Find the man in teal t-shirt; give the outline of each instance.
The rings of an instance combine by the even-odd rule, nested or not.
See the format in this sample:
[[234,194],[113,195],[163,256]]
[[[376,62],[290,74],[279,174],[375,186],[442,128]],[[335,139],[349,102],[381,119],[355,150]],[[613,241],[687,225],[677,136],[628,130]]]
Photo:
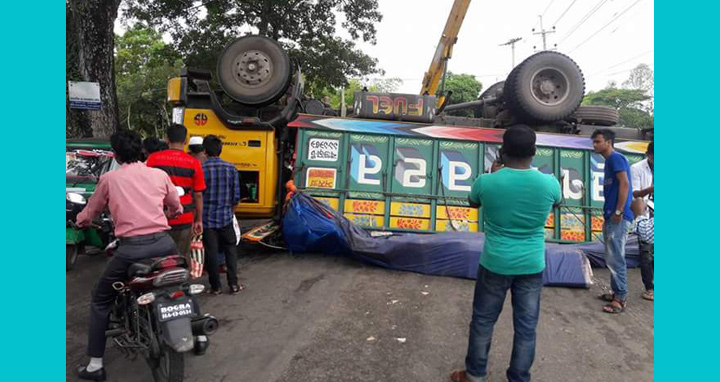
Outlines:
[[523,125],[515,125],[504,132],[500,161],[504,166],[491,174],[482,174],[473,184],[469,198],[471,206],[482,207],[484,212],[485,244],[481,257],[476,283],[468,351],[466,359],[466,370],[454,372],[451,376],[452,381],[463,382],[467,381],[476,382],[485,380],[493,327],[502,309],[507,290],[511,290],[515,333],[510,364],[506,374],[510,382],[530,382],[530,371],[535,355],[536,328],[539,315],[542,274],[545,264],[544,226],[551,209],[562,201],[560,186],[556,178],[533,169],[531,165],[536,149],[536,136],[533,130]]

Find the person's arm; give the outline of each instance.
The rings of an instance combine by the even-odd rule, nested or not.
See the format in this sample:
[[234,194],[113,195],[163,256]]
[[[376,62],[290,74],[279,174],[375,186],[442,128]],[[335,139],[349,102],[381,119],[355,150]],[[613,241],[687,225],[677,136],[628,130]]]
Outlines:
[[473,184],[471,188],[471,191],[468,197],[468,201],[471,208],[477,208],[481,207],[480,193],[481,185],[481,176],[478,177]]
[[234,170],[233,179],[233,198],[232,202],[233,214],[237,206],[237,205],[240,201],[241,197],[240,186],[239,175],[237,171],[238,170]]
[[[654,193],[654,185],[649,187],[642,190],[633,191],[633,197],[637,198],[644,197],[646,196]],[[640,183],[635,183],[635,181],[633,178],[633,184],[638,184]]]
[[177,190],[167,174],[163,172],[164,176],[165,183],[166,189],[166,194],[164,200],[164,205],[168,207],[168,216],[171,218],[175,218],[183,213],[183,209]]
[[95,191],[91,197],[89,198],[87,206],[77,215],[76,223],[80,228],[90,226],[92,220],[102,212],[106,208],[109,198],[109,189],[105,176],[101,176],[99,180]]
[[[628,199],[630,183],[629,182],[627,171],[619,171],[615,173],[618,180],[618,200],[615,211],[625,211],[625,205]],[[613,214],[613,219],[615,223],[619,223],[623,217],[621,213],[621,215]]]
[[203,192],[195,192],[194,194],[196,207],[194,220],[192,230],[197,236],[203,233],[203,226],[202,222],[203,212]]
[[196,207],[194,220],[192,230],[197,236],[203,233],[203,192],[206,188],[203,171],[199,161],[196,160],[193,185],[194,197]]

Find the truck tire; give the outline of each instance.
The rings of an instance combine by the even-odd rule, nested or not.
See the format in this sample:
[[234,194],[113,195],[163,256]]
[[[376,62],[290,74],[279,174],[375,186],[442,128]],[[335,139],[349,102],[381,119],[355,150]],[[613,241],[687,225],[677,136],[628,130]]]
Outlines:
[[[497,115],[498,111],[497,103],[490,105],[483,105],[476,108],[474,112],[476,118],[482,118],[493,119]],[[500,81],[492,85],[483,92],[480,95],[478,99],[481,99],[492,96],[495,97],[502,97],[502,94],[504,86],[504,81]]]
[[225,47],[218,61],[217,71],[220,85],[228,96],[241,104],[253,107],[262,107],[273,103],[283,96],[289,86],[291,78],[290,58],[277,42],[265,36],[251,35],[236,39]]
[[535,54],[524,61],[513,70],[506,80],[503,92],[505,103],[517,120],[526,123],[549,123],[565,119],[573,113],[579,106],[584,95],[585,85],[582,73],[577,64],[568,56],[552,51],[544,51]]
[[619,114],[617,110],[611,107],[603,106],[580,106],[570,118],[582,124],[591,125],[608,126],[612,126],[618,123],[619,119]]

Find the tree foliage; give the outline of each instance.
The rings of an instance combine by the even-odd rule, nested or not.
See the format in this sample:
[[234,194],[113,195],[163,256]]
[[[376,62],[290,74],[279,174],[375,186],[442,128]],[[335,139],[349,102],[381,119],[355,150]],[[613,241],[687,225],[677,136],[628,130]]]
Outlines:
[[613,82],[609,83],[605,89],[595,92],[591,92],[586,95],[583,101],[583,105],[600,105],[612,107],[618,110],[620,118],[619,125],[634,128],[650,128],[654,127],[654,108],[653,104],[654,94],[654,74],[647,64],[640,64],[630,72],[628,79],[623,84],[623,88],[618,88],[617,83]]
[[170,123],[170,108],[166,101],[167,93],[167,83],[170,78],[179,74],[182,63],[178,55],[171,46],[163,42],[160,34],[152,29],[138,26],[127,31],[121,36],[116,36],[116,77],[120,114],[120,122],[121,126],[138,131],[145,136],[153,136],[161,138],[165,129]]
[[[327,88],[347,85],[347,79],[381,72],[377,65],[377,60],[357,49],[353,41],[360,39],[374,44],[376,40],[375,24],[382,19],[376,0],[246,0],[206,1],[201,4],[191,0],[126,0],[124,10],[127,23],[143,22],[172,37],[176,49],[184,59],[186,66],[213,69],[224,46],[235,38],[248,33],[257,33],[268,36],[280,42],[294,60],[300,65],[307,80],[317,88]],[[341,18],[340,26],[348,33],[352,40],[342,38],[337,33],[337,15]]]
[[[452,91],[452,94],[450,98],[449,105],[473,101],[477,99],[483,87],[482,83],[477,80],[474,75],[466,74],[455,74],[449,71],[446,78],[445,87],[445,92]],[[466,109],[462,110],[456,110],[450,111],[446,114],[458,116],[473,117],[474,113],[472,109]]]

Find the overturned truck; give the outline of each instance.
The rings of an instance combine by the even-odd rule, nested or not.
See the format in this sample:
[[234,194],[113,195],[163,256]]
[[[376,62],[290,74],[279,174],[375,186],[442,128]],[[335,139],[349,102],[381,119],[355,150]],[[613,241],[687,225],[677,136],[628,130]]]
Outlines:
[[[299,189],[323,202],[355,224],[372,230],[425,232],[454,231],[479,232],[483,230],[482,211],[468,207],[467,196],[472,182],[479,174],[489,171],[490,163],[495,159],[505,126],[517,123],[526,123],[538,131],[538,153],[532,166],[545,173],[553,174],[561,181],[564,201],[550,216],[546,224],[546,238],[553,241],[591,241],[601,235],[603,158],[592,152],[591,139],[582,133],[595,126],[582,124],[583,119],[598,125],[612,124],[606,111],[578,109],[584,93],[584,82],[581,71],[569,57],[553,52],[539,52],[516,67],[505,81],[491,86],[473,103],[459,107],[473,107],[480,118],[466,119],[463,126],[442,112],[457,105],[437,104],[436,96],[424,95],[357,92],[351,115],[338,118],[332,110],[315,108],[315,114],[305,113],[313,103],[304,96],[301,70],[274,40],[260,36],[244,36],[228,45],[219,59],[216,75],[222,90],[212,88],[210,71],[185,69],[168,83],[168,99],[174,105],[173,120],[188,127],[190,136],[218,135],[224,142],[223,159],[236,165],[240,176],[243,196],[236,212],[240,218],[269,218],[279,223],[285,198],[284,184],[291,178]],[[617,148],[633,162],[640,161],[648,143],[637,133],[625,135],[636,139],[618,141]],[[275,231],[272,223],[247,233],[245,239],[260,240]]]

